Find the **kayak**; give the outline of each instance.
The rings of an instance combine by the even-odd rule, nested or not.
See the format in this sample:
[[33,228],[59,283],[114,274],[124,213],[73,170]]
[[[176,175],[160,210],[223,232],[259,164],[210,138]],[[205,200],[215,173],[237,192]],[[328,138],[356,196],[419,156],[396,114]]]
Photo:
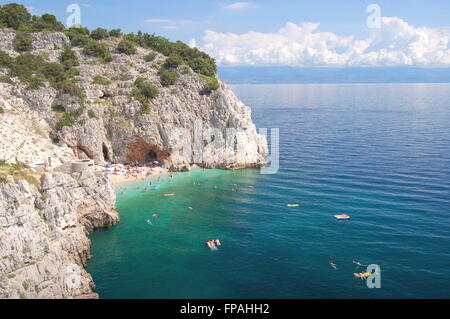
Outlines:
[[175,194],[165,194],[163,195],[167,197],[171,196],[175,196]]
[[286,206],[291,207],[298,207],[301,205],[297,204],[289,204]]
[[349,220],[350,218],[350,216],[345,214],[341,214],[343,215],[335,215],[334,217],[339,220]]

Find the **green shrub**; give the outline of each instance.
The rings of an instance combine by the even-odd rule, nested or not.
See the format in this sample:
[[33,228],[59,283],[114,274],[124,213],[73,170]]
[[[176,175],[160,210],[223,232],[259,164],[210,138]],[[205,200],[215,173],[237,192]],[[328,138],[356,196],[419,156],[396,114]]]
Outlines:
[[121,34],[121,29],[113,29],[109,31],[109,36],[112,37],[120,37],[122,33]]
[[10,165],[11,169],[11,170],[18,171],[25,169],[29,169],[30,167],[26,164],[22,162],[19,161],[15,163]]
[[27,88],[31,90],[35,90],[39,88],[43,85],[43,79],[39,76],[32,76],[31,78],[27,79],[27,84],[28,84]]
[[10,67],[12,64],[14,59],[5,52],[1,50],[0,51],[0,67]]
[[73,26],[65,30],[65,31],[68,35],[70,37],[75,34],[85,35],[89,36],[90,34],[90,30],[85,27],[79,27]]
[[61,64],[57,63],[46,63],[42,69],[42,73],[46,79],[48,79],[50,83],[54,84],[56,83],[64,80],[66,75],[65,74],[65,70],[63,66]]
[[220,84],[217,78],[215,77],[210,77],[202,76],[202,77],[206,82],[206,83],[203,88],[200,92],[201,95],[208,95],[210,94],[214,91],[220,88]]
[[52,110],[55,112],[59,113],[63,113],[67,111],[66,110],[64,106],[60,105],[54,105],[53,107],[52,105]]
[[93,78],[93,83],[95,84],[104,85],[108,85],[112,82],[100,75],[95,75]]
[[0,7],[0,25],[16,29],[18,29],[21,25],[26,24],[31,20],[31,16],[27,9],[23,6],[15,3],[11,3]]
[[136,54],[137,51],[135,46],[134,43],[128,40],[123,40],[118,44],[117,49],[117,50],[120,54],[121,53],[129,55]]
[[79,65],[78,57],[77,56],[75,52],[69,47],[65,47],[63,52],[62,52],[60,56],[60,60],[66,70],[69,70],[74,67]]
[[167,60],[165,64],[165,67],[168,68],[176,68],[184,62],[183,60],[178,54],[174,53],[172,55],[171,53]]
[[186,66],[183,66],[182,73],[185,74],[191,74],[191,70],[188,66],[184,65]]
[[144,105],[147,104],[149,99],[151,99],[156,98],[156,97],[159,93],[158,88],[151,83],[140,77],[134,82],[134,87],[132,92],[132,96],[133,96]]
[[0,108],[0,114],[4,114],[5,112],[3,108],[1,106]]
[[9,76],[18,77],[22,81],[27,83],[30,89],[35,89],[41,86],[43,79],[44,79],[41,73],[46,63],[42,57],[38,55],[35,55],[28,53],[17,56],[10,68]]
[[88,35],[80,34],[73,34],[71,38],[70,36],[71,41],[71,45],[77,47],[83,47],[89,43],[90,39]]
[[63,113],[59,121],[56,125],[55,130],[60,131],[63,127],[68,126],[68,127],[73,126],[76,122],[77,118],[82,115],[83,111],[83,110],[82,106],[80,108],[74,111],[67,111]]
[[165,86],[174,85],[176,82],[178,78],[178,75],[176,71],[163,71],[160,75],[160,80],[162,85]]
[[200,57],[196,57],[188,62],[188,64],[192,69],[194,72],[210,77],[214,76],[217,72],[217,68],[215,63],[213,59],[209,58],[210,59]]
[[77,84],[70,80],[65,80],[56,84],[56,88],[58,89],[65,94],[68,94],[72,96],[76,97],[80,100],[84,99],[85,95],[83,89],[78,86]]
[[90,119],[96,119],[98,118],[96,114],[93,110],[88,110],[88,115]]
[[141,109],[141,113],[144,114],[150,114],[150,109],[148,105],[149,104],[144,104]]
[[148,54],[144,57],[145,62],[146,61],[147,62],[151,62],[155,59],[156,55],[156,53],[152,52]]
[[41,17],[35,16],[32,17],[32,20],[30,25],[25,28],[29,29],[29,30],[38,32],[41,31],[63,31],[65,28],[63,24],[57,20],[55,16],[50,14],[43,14]]
[[21,52],[30,51],[32,48],[32,37],[30,33],[26,32],[18,32],[17,31],[16,36],[14,41],[15,49]]
[[111,61],[112,57],[108,47],[105,43],[100,43],[92,40],[88,42],[88,43],[84,48],[83,52],[88,55],[96,57],[101,58],[105,61]]
[[7,75],[3,75],[1,76],[0,77],[0,82],[1,82],[13,85],[14,83],[11,78],[11,77]]
[[208,76],[216,76],[217,70],[215,60],[205,53],[196,48],[192,48],[180,41],[174,42],[170,42],[167,38],[152,35],[145,33],[138,33],[138,35],[134,35],[134,38],[137,43],[143,47],[150,48],[167,56],[173,55],[177,55],[182,58],[183,63],[176,59],[175,62],[179,64],[185,63],[191,67],[196,73]]
[[109,37],[109,34],[107,30],[103,28],[98,28],[94,30],[93,30],[90,35],[92,39],[97,40],[101,40]]

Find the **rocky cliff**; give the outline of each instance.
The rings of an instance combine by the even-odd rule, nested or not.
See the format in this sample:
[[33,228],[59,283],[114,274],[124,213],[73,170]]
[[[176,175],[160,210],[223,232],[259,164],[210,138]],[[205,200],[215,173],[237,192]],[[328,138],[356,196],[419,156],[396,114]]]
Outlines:
[[[109,62],[84,54],[82,48],[72,47],[78,59],[76,82],[86,94],[83,100],[63,93],[45,82],[40,88],[32,90],[17,78],[11,78],[9,83],[0,83],[0,106],[6,112],[0,116],[0,158],[10,162],[17,160],[29,162],[43,160],[52,155],[58,162],[64,162],[73,157],[94,159],[96,163],[157,160],[176,170],[194,164],[210,168],[214,167],[227,168],[264,165],[267,146],[264,136],[258,135],[252,120],[250,108],[239,101],[227,85],[220,83],[218,89],[209,94],[201,93],[207,81],[184,64],[175,68],[178,78],[175,84],[167,86],[161,85],[160,74],[162,65],[166,62],[167,57],[150,49],[137,47],[137,53],[130,55],[119,53],[115,50],[121,38],[109,38],[101,41],[111,50],[112,58]],[[58,63],[63,49],[71,44],[68,37],[64,33],[34,33],[31,54],[44,56],[47,61]],[[159,95],[149,101],[146,112],[142,111],[142,103],[133,96],[134,83],[140,77],[158,87]],[[3,29],[0,33],[0,49],[12,57],[19,53],[14,49],[14,31]],[[76,121],[57,129],[58,122],[63,115],[55,110],[55,106],[76,114]],[[155,54],[155,58],[147,63],[145,57],[150,53]],[[50,136],[57,142],[51,143]]]
[[91,276],[86,272],[85,267],[89,254],[90,242],[86,235],[94,229],[112,226],[119,218],[115,210],[115,194],[107,177],[98,177],[91,172],[85,172],[74,177],[62,173],[44,174],[41,179],[41,190],[23,180],[13,183],[0,183],[0,298],[97,298],[96,294],[92,292],[94,286]]
[[[0,298],[95,298],[92,279],[85,269],[90,243],[86,235],[93,229],[112,226],[119,218],[114,209],[115,196],[109,180],[90,173],[72,176],[61,173],[45,173],[37,183],[28,183],[19,171],[18,178],[1,170],[1,166],[22,162],[30,165],[44,162],[51,158],[54,167],[76,159],[93,159],[96,164],[158,161],[175,171],[189,169],[193,164],[207,168],[227,168],[258,167],[264,165],[267,148],[265,137],[258,134],[252,121],[250,108],[237,99],[229,87],[212,77],[197,73],[185,63],[168,66],[170,57],[146,46],[136,46],[131,55],[117,49],[124,40],[123,36],[107,37],[91,45],[98,50],[106,49],[109,58],[95,57],[96,53],[86,54],[88,45],[76,47],[65,32],[31,32],[31,44],[26,53],[18,51],[16,31],[9,29],[0,29]],[[63,55],[69,56],[70,65],[63,59]]]

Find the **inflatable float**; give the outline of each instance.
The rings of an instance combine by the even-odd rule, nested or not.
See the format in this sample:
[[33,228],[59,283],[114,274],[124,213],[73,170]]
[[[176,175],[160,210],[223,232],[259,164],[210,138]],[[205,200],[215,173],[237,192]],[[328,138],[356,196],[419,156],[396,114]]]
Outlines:
[[366,272],[362,273],[354,273],[354,277],[357,278],[364,279],[362,280],[366,279],[372,275],[372,273],[370,272]]
[[350,218],[350,216],[345,214],[341,214],[343,215],[335,215],[334,217],[338,220],[349,220]]

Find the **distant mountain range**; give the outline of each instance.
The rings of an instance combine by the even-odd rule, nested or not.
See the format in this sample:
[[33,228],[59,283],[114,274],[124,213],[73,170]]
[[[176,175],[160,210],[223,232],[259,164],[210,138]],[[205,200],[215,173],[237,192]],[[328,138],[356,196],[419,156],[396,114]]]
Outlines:
[[300,83],[450,83],[450,68],[429,68],[407,67],[373,67],[369,68],[361,67],[331,68],[303,67],[219,67],[219,75],[221,80],[229,84],[268,84],[275,83],[279,84]]

